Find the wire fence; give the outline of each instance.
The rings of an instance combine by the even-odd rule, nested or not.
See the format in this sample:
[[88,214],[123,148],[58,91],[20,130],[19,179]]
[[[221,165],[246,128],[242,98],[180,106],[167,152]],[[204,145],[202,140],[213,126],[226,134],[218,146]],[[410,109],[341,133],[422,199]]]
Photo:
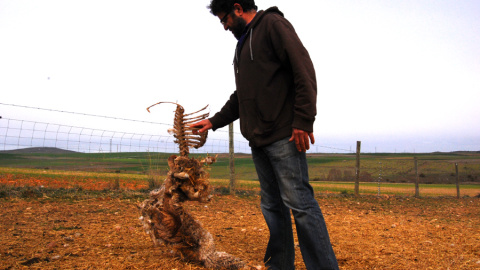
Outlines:
[[[174,137],[166,132],[170,124],[95,115],[4,104],[0,105],[15,106],[26,110],[45,111],[55,114],[55,119],[61,119],[64,114],[72,114],[76,117],[103,119],[108,122],[119,121],[123,130],[107,129],[84,125],[79,123],[92,123],[96,121],[66,120],[78,124],[56,123],[38,120],[0,117],[0,151],[50,151],[70,151],[84,153],[109,153],[142,152],[177,153],[179,148],[174,142]],[[416,193],[414,182],[420,180],[420,195],[447,196],[456,196],[455,181],[457,177],[462,186],[461,190],[462,196],[474,196],[480,193],[480,162],[474,158],[459,160],[459,174],[455,174],[453,165],[458,161],[450,159],[442,160],[432,160],[427,157],[419,158],[417,175],[414,170],[413,157],[395,157],[369,158],[367,154],[362,156],[360,175],[360,194],[369,194],[386,195],[391,194],[412,195]],[[346,193],[353,193],[356,175],[354,153],[349,149],[318,145],[313,145],[309,152],[309,174],[313,187],[321,192]],[[215,137],[209,135],[207,142],[201,149],[191,149],[191,153],[208,153],[213,154],[229,152],[228,130],[218,130]],[[251,167],[240,169],[235,172],[239,187],[248,189],[250,183],[241,181],[248,180],[255,180],[256,174]],[[239,133],[235,133],[234,152],[250,154],[249,144]],[[330,159],[328,163],[315,159],[315,155],[323,155],[323,159],[332,153],[339,153],[334,162]],[[218,178],[229,179],[226,174]],[[341,155],[345,155],[345,160],[339,159]],[[152,132],[135,132],[139,130]],[[103,126],[113,126],[108,123]],[[314,163],[321,162],[321,166]]]
[[[92,128],[79,126],[40,122],[17,119],[2,118],[0,122],[0,150],[4,151],[31,148],[53,148],[84,153],[104,153],[127,152],[158,152],[171,153],[178,152],[178,147],[174,142],[174,137],[171,135],[166,135],[148,134]],[[191,153],[223,153],[228,152],[228,139],[220,139],[210,138],[204,146],[200,149],[192,149]],[[236,140],[235,143],[235,152],[245,153],[249,152],[248,143]]]
[[[51,123],[33,121],[18,119],[0,118],[0,151],[6,151],[33,148],[52,148],[63,150],[85,153],[107,153],[130,152],[154,152],[171,153],[178,152],[178,145],[174,143],[175,138],[171,135],[164,135],[139,133],[101,129],[96,129],[88,127]],[[229,143],[227,131],[222,130],[218,130],[217,133],[221,133],[221,138],[209,138],[203,147],[196,149],[190,149],[191,153],[229,153]],[[234,137],[239,139],[234,141],[234,153],[250,153],[251,150],[247,141],[245,141],[240,133],[235,133]],[[347,152],[351,151],[334,147],[311,145],[311,153],[320,153],[321,151],[342,152]],[[168,125],[163,123],[153,123],[157,125]]]
[[[173,125],[171,124],[90,114],[10,104],[0,103],[1,105],[23,110],[34,111],[33,115],[43,112],[49,113],[49,119],[64,119],[64,123],[53,123],[49,121],[2,117],[0,115],[0,151],[4,151],[28,148],[56,148],[64,150],[86,153],[142,152],[162,152],[169,153],[178,152],[178,147],[174,142],[174,137],[165,131]],[[204,146],[198,149],[191,149],[191,153],[229,153],[229,140],[227,127],[209,134],[209,138]],[[239,132],[234,132],[234,153],[250,153],[251,150],[248,143]],[[350,150],[331,146],[312,145],[309,152],[314,153],[327,152],[354,153]],[[112,121],[116,122],[115,127],[122,126],[124,130],[97,128],[85,125],[70,125],[72,121],[76,123],[86,123],[103,122],[105,126],[112,126]],[[140,130],[154,130],[150,133],[136,132]]]
[[[0,105],[9,107],[8,114],[20,114],[28,115],[27,119],[18,117],[10,117],[0,116],[0,151],[16,150],[30,148],[47,148],[60,150],[87,153],[147,152],[156,152],[173,153],[178,152],[178,147],[174,142],[175,138],[166,131],[172,124],[82,113],[10,104],[0,103]],[[210,135],[205,145],[198,149],[191,149],[191,153],[221,153],[228,152],[229,147],[227,131],[219,130],[215,136]],[[234,150],[240,153],[251,151],[246,141],[237,136],[234,142],[235,146]]]
[[[406,196],[417,196],[416,183],[418,183],[418,196],[424,197],[433,196],[458,196],[462,197],[467,196],[471,197],[480,195],[480,162],[474,157],[458,155],[456,160],[455,155],[445,154],[443,159],[441,153],[435,156],[425,155],[418,155],[417,164],[414,157],[404,156],[375,155],[371,156],[367,155],[362,156],[359,177],[359,194],[367,194],[381,196],[401,195]],[[310,166],[309,174],[313,187],[317,186],[322,191],[349,194],[354,194],[354,182],[356,181],[355,160],[351,159],[347,159],[318,166]]]

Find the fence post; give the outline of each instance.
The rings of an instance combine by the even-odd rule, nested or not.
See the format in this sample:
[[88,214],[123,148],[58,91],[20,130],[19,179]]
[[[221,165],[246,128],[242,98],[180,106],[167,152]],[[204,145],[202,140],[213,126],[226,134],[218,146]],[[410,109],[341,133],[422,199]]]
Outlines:
[[355,196],[358,196],[359,194],[359,185],[360,167],[360,155],[361,141],[357,141],[356,154],[356,171],[355,188]]
[[229,193],[231,194],[235,194],[235,174],[234,155],[234,140],[233,123],[230,123],[229,126],[229,162],[230,174],[230,178]]
[[377,196],[380,196],[381,192],[381,183],[383,170],[383,166],[382,162],[379,162],[380,168],[380,170],[378,180],[378,187]]
[[459,184],[460,182],[458,168],[458,163],[455,163],[456,178],[456,182],[457,196],[458,200],[460,197],[460,189]]
[[417,157],[414,157],[415,174],[416,175],[415,182],[415,197],[419,198],[420,197],[419,192],[419,182],[418,165],[418,161]]

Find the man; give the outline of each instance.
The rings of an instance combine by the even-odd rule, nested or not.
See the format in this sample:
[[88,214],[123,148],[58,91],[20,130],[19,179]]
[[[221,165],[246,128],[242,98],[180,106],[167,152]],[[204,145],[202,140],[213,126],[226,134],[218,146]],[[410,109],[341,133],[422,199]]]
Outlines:
[[290,210],[294,215],[300,247],[304,261],[308,269],[338,269],[337,261],[331,245],[324,219],[309,182],[306,157],[305,153],[314,142],[313,128],[316,112],[316,81],[314,68],[308,53],[299,39],[293,27],[276,7],[263,11],[258,11],[253,0],[212,0],[208,7],[213,15],[217,16],[225,29],[231,31],[238,40],[234,58],[234,69],[237,89],[219,112],[209,119],[193,124],[201,132],[211,129],[215,130],[239,119],[242,133],[249,142],[261,187],[261,208],[270,232],[270,236],[264,260],[269,269],[294,269],[294,243]]

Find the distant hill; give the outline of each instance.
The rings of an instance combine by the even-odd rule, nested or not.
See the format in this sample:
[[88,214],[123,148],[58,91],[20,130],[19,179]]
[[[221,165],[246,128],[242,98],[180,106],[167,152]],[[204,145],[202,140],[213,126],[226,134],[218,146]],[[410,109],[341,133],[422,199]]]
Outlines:
[[77,153],[74,151],[66,150],[58,148],[52,147],[32,147],[30,148],[25,148],[12,150],[0,151],[0,153],[19,154],[31,154],[35,153],[50,154],[58,154]]

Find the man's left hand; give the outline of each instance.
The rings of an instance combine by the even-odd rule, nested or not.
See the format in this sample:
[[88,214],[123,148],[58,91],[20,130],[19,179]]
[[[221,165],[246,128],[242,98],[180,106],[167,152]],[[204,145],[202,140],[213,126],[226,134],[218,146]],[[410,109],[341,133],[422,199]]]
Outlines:
[[306,150],[309,150],[310,146],[310,141],[312,145],[313,143],[314,145],[315,141],[313,133],[310,133],[299,129],[293,128],[292,137],[288,140],[291,141],[295,141],[295,144],[299,152],[306,152]]

